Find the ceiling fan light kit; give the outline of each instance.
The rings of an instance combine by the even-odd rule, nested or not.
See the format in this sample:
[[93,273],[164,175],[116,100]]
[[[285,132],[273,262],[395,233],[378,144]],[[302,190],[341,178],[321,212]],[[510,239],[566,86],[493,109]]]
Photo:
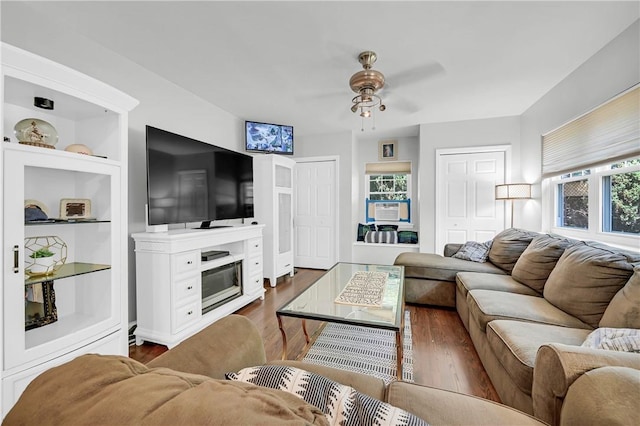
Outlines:
[[[372,129],[375,129],[375,121],[374,112],[376,108],[382,111],[386,111],[386,106],[382,103],[382,99],[376,93],[384,87],[385,81],[384,75],[378,71],[371,68],[377,59],[376,53],[372,51],[365,51],[359,54],[358,59],[364,68],[351,76],[349,83],[351,88],[357,95],[352,100],[351,112],[356,113],[360,111],[360,115],[363,119],[373,117],[374,121]],[[360,130],[364,131],[364,127]]]

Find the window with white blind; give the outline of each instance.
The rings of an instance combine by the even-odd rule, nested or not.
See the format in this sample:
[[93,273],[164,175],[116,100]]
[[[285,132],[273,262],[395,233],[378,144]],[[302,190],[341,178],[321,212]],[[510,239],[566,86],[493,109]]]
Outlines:
[[411,222],[410,206],[411,200],[411,162],[397,162],[371,163],[365,163],[365,221],[400,222]]
[[542,152],[543,162],[542,166],[543,178],[550,180],[554,198],[553,209],[547,209],[552,214],[554,227],[578,237],[606,240],[627,244],[630,238],[636,242],[640,237],[640,87],[636,85],[631,89],[559,128],[543,136]]
[[365,198],[372,200],[408,200],[411,196],[411,162],[387,162],[385,163],[367,163],[365,166]]

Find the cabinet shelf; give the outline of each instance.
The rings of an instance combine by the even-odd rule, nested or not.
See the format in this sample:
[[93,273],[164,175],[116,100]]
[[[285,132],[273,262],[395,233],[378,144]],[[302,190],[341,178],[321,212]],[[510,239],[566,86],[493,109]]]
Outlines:
[[49,220],[25,222],[25,226],[33,226],[54,225],[85,224],[106,223],[110,223],[110,220],[72,220],[74,219],[68,220],[53,219]]
[[[25,332],[25,348],[31,348],[51,342],[90,327],[94,327],[98,322],[107,320],[107,317],[80,313],[76,313],[67,316],[61,317],[55,322]],[[104,332],[106,333],[110,331],[110,330]]]
[[25,277],[25,285],[30,285],[40,283],[47,281],[55,280],[89,273],[111,269],[110,265],[87,263],[74,262],[65,264],[53,273],[45,275],[37,275]]

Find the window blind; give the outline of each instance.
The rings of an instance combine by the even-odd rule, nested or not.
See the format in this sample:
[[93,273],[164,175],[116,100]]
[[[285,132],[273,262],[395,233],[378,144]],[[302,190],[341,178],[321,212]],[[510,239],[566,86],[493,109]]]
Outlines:
[[640,84],[635,86],[578,118],[544,135],[542,139],[542,174],[544,178],[568,172],[587,168],[640,154]]
[[411,162],[399,162],[365,163],[365,174],[369,175],[388,174],[411,174]]

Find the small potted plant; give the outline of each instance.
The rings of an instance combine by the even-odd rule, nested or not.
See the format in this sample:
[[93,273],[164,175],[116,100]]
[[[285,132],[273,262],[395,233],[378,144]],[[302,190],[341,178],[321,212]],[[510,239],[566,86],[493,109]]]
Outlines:
[[48,247],[43,247],[34,252],[29,255],[33,260],[34,263],[30,266],[31,273],[35,273],[40,274],[52,272],[55,264],[54,253],[50,251]]

